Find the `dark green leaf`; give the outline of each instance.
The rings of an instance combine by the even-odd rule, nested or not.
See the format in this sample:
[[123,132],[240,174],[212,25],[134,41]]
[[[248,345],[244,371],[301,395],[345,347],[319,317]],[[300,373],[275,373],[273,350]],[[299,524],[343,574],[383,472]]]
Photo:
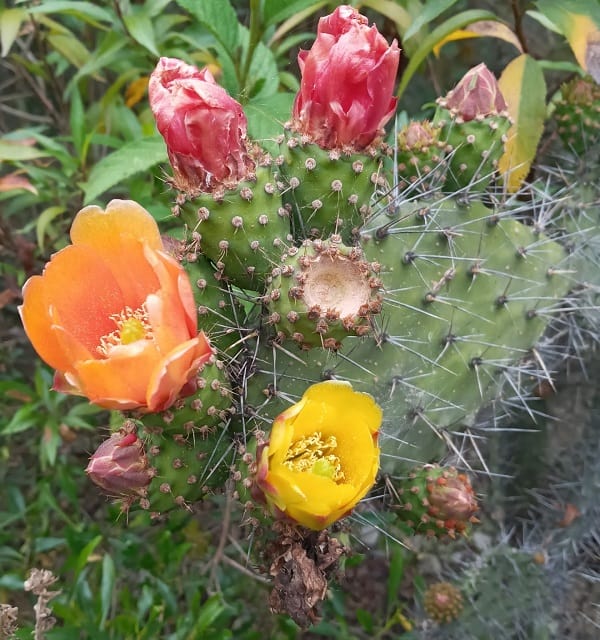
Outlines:
[[177,4],[185,9],[200,22],[200,24],[213,34],[215,38],[219,41],[231,56],[238,45],[238,22],[236,14],[229,0],[177,0]]
[[107,156],[95,165],[91,171],[88,181],[81,185],[85,193],[84,204],[88,204],[106,191],[117,185],[125,179],[141,171],[148,171],[157,164],[167,161],[166,147],[162,137],[157,135],[132,142],[125,145],[120,149]]

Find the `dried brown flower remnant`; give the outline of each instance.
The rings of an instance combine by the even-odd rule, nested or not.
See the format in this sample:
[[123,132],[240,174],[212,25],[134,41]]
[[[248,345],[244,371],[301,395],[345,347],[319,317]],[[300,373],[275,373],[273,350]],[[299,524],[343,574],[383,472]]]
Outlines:
[[18,610],[17,608],[7,604],[0,604],[0,640],[9,640],[13,638],[18,626],[17,623]]
[[35,594],[38,598],[34,608],[36,620],[34,631],[34,640],[44,640],[44,636],[45,632],[53,628],[56,622],[51,610],[48,606],[49,601],[60,594],[62,591],[50,591],[47,589],[59,579],[54,576],[52,572],[48,570],[42,570],[33,568],[30,573],[29,578],[25,581],[24,586],[25,591],[30,591]]
[[273,524],[273,531],[279,536],[266,549],[267,559],[271,562],[269,572],[273,579],[274,585],[268,602],[273,613],[287,613],[301,628],[306,628],[319,621],[318,610],[319,605],[325,597],[328,584],[328,579],[337,567],[338,560],[345,550],[339,540],[332,538],[326,530],[315,532],[280,521]]

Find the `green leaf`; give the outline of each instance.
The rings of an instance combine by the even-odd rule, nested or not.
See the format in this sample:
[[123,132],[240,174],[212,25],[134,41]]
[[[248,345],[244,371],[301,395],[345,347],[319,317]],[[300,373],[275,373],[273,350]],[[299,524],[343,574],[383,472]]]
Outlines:
[[21,9],[14,8],[12,9],[3,9],[0,13],[0,40],[2,44],[0,54],[3,58],[7,55],[19,32],[22,22],[26,19],[27,13]]
[[446,10],[457,2],[457,0],[429,0],[423,9],[412,23],[407,31],[403,35],[403,39],[408,39],[414,35],[423,27],[428,24]]
[[263,14],[263,27],[267,27],[281,22],[291,16],[315,4],[315,0],[297,0],[293,1],[287,0],[269,0],[264,3]]
[[276,138],[283,133],[283,124],[290,119],[294,95],[290,93],[279,93],[264,99],[254,100],[245,105],[245,111],[248,121],[249,136],[273,155],[279,154]]
[[250,66],[246,89],[251,99],[258,99],[275,94],[277,92],[279,81],[277,64],[272,51],[260,41],[255,48]]
[[392,0],[364,0],[361,4],[380,13],[392,21],[396,24],[401,35],[410,29],[413,19],[408,10]]
[[71,94],[70,117],[70,126],[73,143],[80,161],[83,159],[83,148],[86,135],[85,126],[85,116],[83,104],[79,90],[78,85],[73,85],[73,89]]
[[125,15],[123,19],[129,33],[134,40],[147,49],[158,58],[160,55],[156,43],[153,25],[150,16],[140,10],[131,14]]
[[49,154],[37,148],[21,142],[4,139],[0,139],[0,161],[25,161],[49,155]]
[[102,568],[102,574],[100,591],[101,597],[101,612],[100,629],[104,629],[110,611],[115,583],[115,565],[111,556],[107,553],[103,555]]
[[469,10],[460,13],[448,19],[431,32],[423,41],[410,59],[409,63],[405,69],[401,78],[397,93],[398,97],[401,97],[412,77],[426,57],[430,54],[437,43],[454,31],[474,22],[482,20],[488,20],[499,21],[499,18],[494,14],[488,11],[482,10]]
[[65,0],[45,0],[37,6],[29,6],[27,12],[34,15],[39,14],[62,13],[70,14],[83,19],[89,18],[111,24],[114,20],[114,16],[109,12],[104,9],[89,2]]
[[51,206],[42,211],[36,222],[36,240],[41,252],[44,250],[44,241],[48,227],[54,219],[62,214],[67,210],[63,205],[54,205],[56,206]]
[[134,141],[125,145],[120,149],[105,157],[92,168],[88,181],[80,185],[84,191],[84,204],[88,204],[103,193],[133,175],[142,171],[147,171],[157,164],[167,161],[167,153],[165,143],[159,135]]
[[225,607],[219,595],[213,595],[204,603],[197,617],[193,630],[194,635],[190,635],[190,637],[200,637],[197,634],[207,631],[210,626],[225,609]]
[[222,44],[231,56],[238,44],[238,25],[239,25],[235,11],[229,0],[176,0],[179,5],[185,9]]
[[74,34],[70,33],[49,33],[46,37],[50,46],[78,69],[88,62],[91,56],[90,52],[86,48]]
[[91,540],[87,545],[85,545],[78,555],[75,563],[74,570],[77,577],[84,568],[88,562],[90,556],[98,545],[103,539],[102,535],[98,535]]
[[38,418],[39,406],[36,404],[27,404],[16,411],[9,422],[1,429],[0,433],[4,436],[16,434],[24,431],[36,425]]

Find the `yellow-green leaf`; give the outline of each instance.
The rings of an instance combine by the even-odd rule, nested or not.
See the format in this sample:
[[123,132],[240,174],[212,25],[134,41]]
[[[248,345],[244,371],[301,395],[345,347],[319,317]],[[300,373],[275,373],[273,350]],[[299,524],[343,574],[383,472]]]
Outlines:
[[26,19],[27,15],[26,10],[15,8],[5,9],[0,10],[0,32],[1,50],[0,54],[3,58],[7,55],[13,43],[17,37],[22,23]]
[[459,29],[449,34],[435,45],[433,52],[437,58],[442,47],[448,42],[465,39],[484,37],[492,37],[503,40],[515,46],[520,53],[523,53],[522,46],[517,36],[507,24],[490,20],[481,20],[467,26],[463,29]]
[[596,81],[600,82],[600,3],[596,0],[538,0],[537,5],[541,13],[557,27],[567,40],[579,65],[587,72],[594,77]]
[[513,122],[507,134],[507,140],[504,153],[499,162],[499,170],[508,191],[513,193],[518,190],[528,173],[536,153],[543,130],[546,108],[546,85],[541,67],[530,55],[522,54],[509,63],[499,78],[499,86],[508,106],[508,110]]

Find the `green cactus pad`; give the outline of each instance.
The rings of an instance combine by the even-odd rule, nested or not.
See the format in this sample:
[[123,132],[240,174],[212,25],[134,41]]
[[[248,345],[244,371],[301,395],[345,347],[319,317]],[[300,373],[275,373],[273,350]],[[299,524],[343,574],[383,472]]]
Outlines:
[[262,292],[264,285],[264,279],[278,260],[289,237],[290,227],[288,212],[282,205],[278,189],[269,168],[259,167],[256,174],[256,181],[242,181],[235,189],[212,195],[208,194],[199,196],[176,207],[176,214],[180,216],[199,243],[201,252],[215,264],[217,277],[239,287]]
[[372,394],[385,412],[380,438],[382,468],[389,473],[406,473],[418,462],[423,463],[438,459],[452,443],[449,431],[457,432],[475,424],[479,408],[496,398],[526,395],[525,387],[548,375],[534,349],[571,282],[560,271],[566,254],[560,245],[508,215],[502,217],[479,202],[461,204],[451,199],[434,199],[402,203],[394,215],[383,213],[372,220],[363,233],[363,247],[368,261],[380,263],[384,295],[382,313],[374,318],[373,336],[364,338],[347,336],[337,354],[313,348],[300,358],[278,345],[263,339],[252,354],[246,402],[252,409],[261,429],[292,401],[296,401],[311,383],[329,378],[348,379],[356,389]]
[[379,291],[381,283],[377,275],[379,265],[365,261],[360,248],[344,246],[338,236],[332,236],[328,241],[306,240],[300,248],[290,247],[278,267],[273,270],[271,283],[265,297],[267,305],[269,322],[275,326],[279,339],[292,338],[301,348],[320,346],[337,350],[346,335],[367,335],[370,331],[371,317],[381,310],[382,297]]
[[219,279],[210,261],[203,255],[199,253],[189,253],[182,263],[189,275],[197,307],[199,327],[206,333],[212,346],[218,349],[219,357],[232,358],[237,351],[237,346],[243,337],[240,327],[243,312],[240,302],[226,281]]

